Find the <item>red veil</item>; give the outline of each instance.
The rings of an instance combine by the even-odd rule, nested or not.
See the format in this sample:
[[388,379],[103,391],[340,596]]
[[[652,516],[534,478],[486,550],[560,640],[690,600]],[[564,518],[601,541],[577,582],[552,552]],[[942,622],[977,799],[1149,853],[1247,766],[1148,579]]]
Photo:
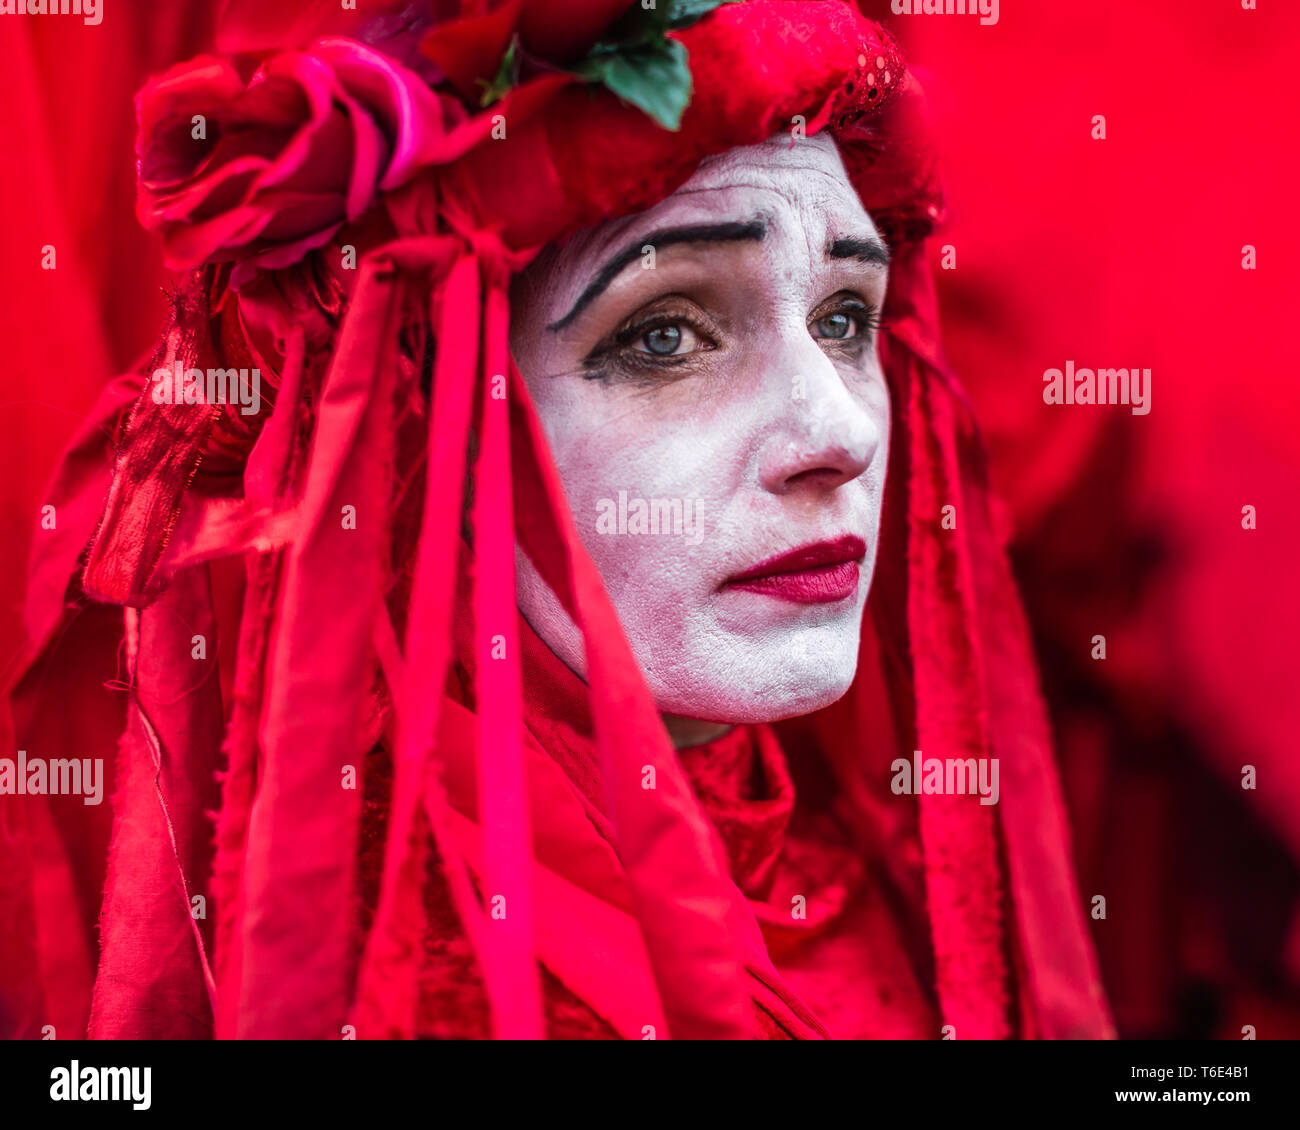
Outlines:
[[[1036,676],[971,413],[940,355],[925,240],[941,213],[920,92],[888,35],[839,1],[728,3],[667,34],[687,48],[694,91],[677,130],[567,71],[628,5],[550,5],[463,4],[422,40],[424,5],[392,4],[363,20],[331,4],[231,5],[223,56],[180,65],[140,93],[141,219],[163,232],[172,265],[192,267],[160,347],[140,373],[114,381],[62,465],[53,494],[61,520],[36,553],[28,617],[32,660],[12,695],[20,746],[35,756],[84,756],[118,741],[110,830],[95,811],[53,796],[14,806],[3,919],[15,927],[2,987],[5,1024],[26,1036],[48,1023],[97,1036],[315,1037],[416,1035],[432,875],[446,892],[481,973],[496,1036],[545,1035],[541,966],[623,1036],[740,1037],[758,1034],[758,1011],[794,1035],[826,1034],[774,966],[763,932],[659,718],[600,579],[578,536],[526,387],[508,355],[509,281],[541,247],[586,226],[649,206],[682,184],[704,156],[781,134],[833,132],[862,200],[895,251],[881,347],[896,429],[881,543],[854,688],[834,707],[776,728],[780,741],[823,765],[878,841],[900,820],[919,841],[934,988],[943,1021],[961,1038],[1106,1036],[1112,1034],[1068,854],[1068,835]],[[573,686],[590,739],[562,749],[556,690],[527,658],[537,646],[514,607],[516,540],[583,630],[589,679]],[[932,794],[872,804],[893,757],[1000,758],[1001,800]],[[156,403],[148,373],[175,366],[260,368],[274,409],[246,418],[228,406]],[[178,152],[200,112],[218,125],[199,172]],[[508,48],[523,60],[500,99],[478,109],[476,92],[499,80]]]

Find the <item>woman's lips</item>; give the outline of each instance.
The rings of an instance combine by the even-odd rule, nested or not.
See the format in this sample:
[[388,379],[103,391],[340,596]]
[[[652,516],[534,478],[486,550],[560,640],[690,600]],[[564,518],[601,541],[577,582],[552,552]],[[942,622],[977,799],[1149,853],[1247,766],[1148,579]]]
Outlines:
[[836,539],[810,544],[765,560],[728,580],[723,587],[756,592],[793,602],[808,604],[831,603],[855,595],[859,579],[859,565],[866,552],[866,542],[857,536],[847,535]]

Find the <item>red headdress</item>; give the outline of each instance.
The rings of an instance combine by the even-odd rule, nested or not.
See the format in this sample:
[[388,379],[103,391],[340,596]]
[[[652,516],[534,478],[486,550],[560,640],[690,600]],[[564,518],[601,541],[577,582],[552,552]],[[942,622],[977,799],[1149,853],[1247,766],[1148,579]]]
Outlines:
[[[145,371],[257,367],[273,386],[273,410],[245,417],[228,405],[169,402],[138,376],[111,385],[97,420],[121,419],[111,480],[87,468],[102,440],[89,428],[64,470],[65,530],[37,561],[29,623],[35,661],[14,702],[27,747],[49,741],[59,640],[108,604],[125,605],[129,711],[119,759],[91,1034],[335,1037],[350,1022],[360,1036],[415,1035],[427,871],[436,858],[483,973],[498,1036],[542,1035],[538,961],[626,1035],[741,1036],[754,1032],[754,1002],[822,1031],[783,984],[665,732],[599,576],[578,537],[529,394],[508,354],[508,282],[541,248],[583,227],[650,206],[681,185],[705,156],[772,137],[832,131],[861,200],[895,249],[881,350],[895,405],[895,443],[882,541],[856,684],[841,704],[797,723],[847,790],[856,787],[868,747],[1002,760],[1001,803],[994,810],[964,796],[922,795],[918,815],[940,1010],[961,1036],[1096,1036],[1110,1031],[1068,858],[1064,817],[1026,634],[1003,555],[975,425],[940,357],[924,240],[941,214],[920,92],[892,38],[839,0],[788,2],[532,3],[401,4],[233,3],[223,25],[225,53],[173,67],[139,94],[140,218],[162,234],[172,266],[193,268],[162,346]],[[528,727],[514,595],[516,540],[583,630],[601,798],[586,812]],[[95,871],[43,817],[29,826],[25,878],[6,895],[28,932],[37,996],[10,1000],[22,1028],[45,1014],[76,1018],[88,995],[87,956],[75,940],[51,950],[55,907]],[[374,746],[391,751],[394,771],[377,911],[357,936],[357,866],[364,812],[384,783],[340,787]],[[208,564],[244,555],[238,641],[222,640],[226,686],[213,659],[177,665],[231,608]],[[209,931],[188,911],[209,870],[217,918]],[[566,813],[581,827],[605,819],[613,846],[569,839]],[[207,844],[206,809],[218,809],[215,859]],[[492,640],[504,638],[506,660],[485,661]],[[500,895],[511,913],[495,918],[486,905]],[[643,767],[654,766],[658,788],[642,790]]]

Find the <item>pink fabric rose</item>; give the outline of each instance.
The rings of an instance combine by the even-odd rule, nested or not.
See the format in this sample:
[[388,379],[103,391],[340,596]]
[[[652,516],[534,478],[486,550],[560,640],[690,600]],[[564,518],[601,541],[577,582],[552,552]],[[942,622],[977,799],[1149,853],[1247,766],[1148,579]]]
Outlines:
[[306,50],[281,53],[262,62],[206,56],[179,65],[151,81],[137,94],[138,217],[147,229],[162,232],[167,266],[180,269],[212,261],[248,261],[250,266],[272,269],[288,266],[328,242],[346,222],[355,221],[373,205],[378,194],[406,183],[422,166],[454,158],[477,139],[475,129],[455,130],[468,116],[456,100],[435,94],[418,76],[385,55],[347,38],[326,38]]

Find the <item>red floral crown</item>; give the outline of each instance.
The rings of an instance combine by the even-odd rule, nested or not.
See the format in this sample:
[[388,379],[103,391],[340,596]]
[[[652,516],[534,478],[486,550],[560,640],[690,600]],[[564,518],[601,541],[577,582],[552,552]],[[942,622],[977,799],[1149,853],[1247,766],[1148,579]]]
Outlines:
[[[478,223],[497,227],[512,250],[532,247],[613,213],[628,212],[665,196],[710,152],[787,131],[794,138],[831,126],[845,145],[869,210],[895,239],[923,234],[940,214],[934,163],[914,120],[889,135],[889,118],[916,108],[917,90],[891,37],[843,4],[665,0],[649,8],[623,0],[507,3],[429,27],[426,5],[386,6],[377,17],[328,5],[289,7],[298,19],[237,0],[228,10],[223,40],[236,54],[191,60],[150,82],[138,95],[139,219],[162,233],[170,267],[237,261],[236,283],[247,280],[251,268],[281,269],[321,247],[393,192],[423,177]],[[348,29],[360,38],[318,35],[321,30]]]

